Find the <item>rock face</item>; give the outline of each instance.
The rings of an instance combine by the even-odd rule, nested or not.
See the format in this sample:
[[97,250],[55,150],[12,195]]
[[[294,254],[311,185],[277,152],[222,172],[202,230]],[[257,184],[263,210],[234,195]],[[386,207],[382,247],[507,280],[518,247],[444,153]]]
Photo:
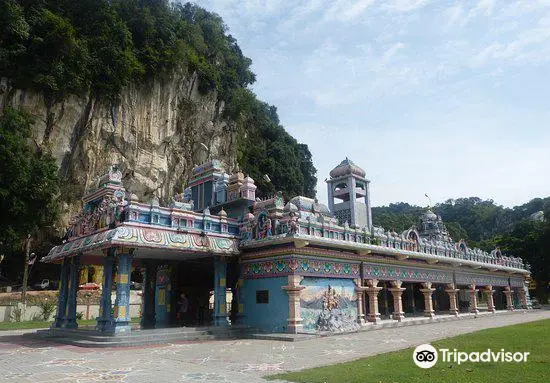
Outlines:
[[182,72],[173,72],[124,88],[118,103],[114,104],[95,99],[89,96],[72,96],[53,104],[48,104],[43,95],[31,90],[13,88],[7,79],[0,79],[0,109],[7,105],[23,110],[34,117],[33,138],[37,145],[50,148],[59,165],[68,212],[74,209],[86,188],[92,186],[100,175],[104,173],[110,164],[119,164],[127,190],[146,200],[154,195],[165,201],[177,191],[182,190],[194,165],[204,162],[211,157],[217,157],[229,172],[236,167],[236,134],[232,123],[222,119],[224,103],[219,100],[215,91],[205,95],[199,93],[197,74],[189,75]]
[[358,331],[360,327],[353,317],[338,309],[334,309],[330,310],[323,310],[318,319],[316,327],[317,331],[322,332],[353,332]]

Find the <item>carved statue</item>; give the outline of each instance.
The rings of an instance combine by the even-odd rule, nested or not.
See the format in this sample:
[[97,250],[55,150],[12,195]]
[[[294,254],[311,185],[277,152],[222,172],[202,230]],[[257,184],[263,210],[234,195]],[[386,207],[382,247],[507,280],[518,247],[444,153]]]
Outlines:
[[289,227],[288,234],[291,235],[299,233],[300,228],[298,216],[297,217],[296,213],[291,211],[289,214],[288,229]]
[[271,219],[268,217],[267,212],[263,211],[258,214],[257,225],[257,237],[258,239],[262,239],[267,238],[267,237],[272,235],[272,226]]
[[273,232],[275,235],[280,234],[280,223],[278,219],[274,219],[273,228]]
[[271,220],[268,216],[264,221],[264,223],[262,229],[262,234],[263,238],[266,238],[272,235],[272,225]]

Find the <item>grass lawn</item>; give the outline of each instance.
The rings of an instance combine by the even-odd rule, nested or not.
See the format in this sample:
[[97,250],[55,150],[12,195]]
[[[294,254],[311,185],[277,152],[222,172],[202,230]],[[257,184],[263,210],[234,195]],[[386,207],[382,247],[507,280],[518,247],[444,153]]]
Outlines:
[[[52,325],[52,321],[24,321],[20,322],[0,322],[0,331],[10,330],[44,328],[48,328]],[[77,320],[78,326],[92,326],[97,323],[95,319],[88,320]],[[132,323],[136,323],[140,321],[139,317],[130,319]]]
[[467,352],[483,352],[489,348],[494,352],[502,350],[514,352],[531,352],[526,363],[509,363],[497,362],[481,363],[467,362],[459,364],[442,361],[441,351],[437,364],[429,369],[421,369],[414,364],[412,358],[414,347],[407,349],[378,355],[350,362],[277,375],[269,375],[266,379],[282,379],[294,382],[311,383],[354,382],[368,383],[435,382],[439,383],[480,382],[502,383],[507,382],[550,382],[550,320],[544,320],[529,323],[484,330],[430,343],[437,349],[447,348]]

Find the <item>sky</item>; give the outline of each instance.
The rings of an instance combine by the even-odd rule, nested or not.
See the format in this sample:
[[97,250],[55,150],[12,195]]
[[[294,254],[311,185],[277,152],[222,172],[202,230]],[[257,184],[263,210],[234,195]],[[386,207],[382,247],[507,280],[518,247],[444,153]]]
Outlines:
[[309,146],[318,175],[317,196],[326,203],[327,194],[325,180],[330,170],[347,157],[365,170],[371,183],[371,200],[374,207],[400,201],[426,206],[428,193],[432,204],[452,198],[475,196],[506,206],[521,204],[533,198],[550,196],[550,0],[487,0],[465,1],[431,0],[307,0],[197,0],[197,4],[221,16],[246,56],[252,59],[257,80],[252,88],[259,98],[277,107],[281,123],[291,135]]

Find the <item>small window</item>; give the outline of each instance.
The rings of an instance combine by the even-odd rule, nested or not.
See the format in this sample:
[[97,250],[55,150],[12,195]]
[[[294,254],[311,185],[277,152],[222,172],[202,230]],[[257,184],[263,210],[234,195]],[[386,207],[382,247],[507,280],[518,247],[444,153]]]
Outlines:
[[259,304],[268,304],[269,302],[269,290],[257,290],[256,293],[256,303]]

